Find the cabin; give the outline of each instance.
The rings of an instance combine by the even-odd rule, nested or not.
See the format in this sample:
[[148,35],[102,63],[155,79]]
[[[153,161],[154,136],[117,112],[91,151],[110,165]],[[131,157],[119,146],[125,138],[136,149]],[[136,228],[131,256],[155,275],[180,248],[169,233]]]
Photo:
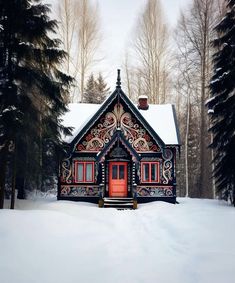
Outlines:
[[[118,69],[118,76],[115,91],[101,104],[88,104],[82,103],[70,105],[70,111],[64,118],[66,125],[75,126],[74,135],[67,140],[67,154],[61,163],[58,187],[58,200],[84,201],[102,204],[102,200],[106,198],[127,198],[134,199],[136,203],[155,201],[159,200],[176,203],[176,156],[180,145],[179,136],[174,106],[170,104],[162,105],[149,105],[147,97],[143,95],[139,97],[139,102],[137,106],[126,96],[121,87],[120,71]],[[75,120],[75,125],[70,124]]]

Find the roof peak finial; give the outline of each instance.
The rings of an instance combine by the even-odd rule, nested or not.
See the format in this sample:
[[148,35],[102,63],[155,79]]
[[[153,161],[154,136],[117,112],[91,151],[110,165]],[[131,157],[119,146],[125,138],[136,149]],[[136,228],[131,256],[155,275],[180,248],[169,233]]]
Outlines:
[[118,69],[117,72],[117,79],[116,86],[117,88],[121,88],[121,80],[120,73],[120,69]]

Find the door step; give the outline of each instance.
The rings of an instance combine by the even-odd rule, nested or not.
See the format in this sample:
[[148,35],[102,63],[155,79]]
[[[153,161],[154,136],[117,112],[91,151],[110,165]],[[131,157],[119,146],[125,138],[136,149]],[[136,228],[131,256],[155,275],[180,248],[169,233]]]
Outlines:
[[111,197],[111,198],[106,197],[102,199],[100,204],[99,202],[99,207],[110,208],[117,208],[118,210],[131,209],[136,209],[137,207],[137,201],[133,201],[135,200],[132,198],[115,197]]

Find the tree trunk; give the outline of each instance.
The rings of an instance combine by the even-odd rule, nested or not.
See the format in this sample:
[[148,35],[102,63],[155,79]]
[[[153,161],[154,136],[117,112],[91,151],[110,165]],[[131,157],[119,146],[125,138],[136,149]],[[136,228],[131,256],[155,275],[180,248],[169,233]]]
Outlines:
[[208,39],[208,12],[205,8],[204,16],[205,18],[203,36],[203,44],[201,52],[201,102],[200,109],[201,115],[200,132],[201,130],[200,137],[200,168],[199,191],[199,196],[202,197],[212,198],[212,183],[211,181],[212,177],[211,167],[210,165],[211,159],[210,155],[212,154],[208,148],[209,142],[209,137],[208,130],[209,126],[208,123],[208,119],[206,111],[205,102],[208,97],[206,95],[206,91],[208,80],[207,81],[208,65],[208,44],[209,46]]
[[189,197],[189,178],[188,157],[188,146],[189,132],[190,114],[191,113],[190,108],[190,95],[188,92],[187,103],[187,113],[186,126],[185,143],[185,186],[186,188],[185,197]]
[[11,200],[10,209],[14,209],[15,205],[15,194],[16,178],[16,160],[17,152],[16,143],[15,141],[13,156],[13,164],[12,169],[13,167],[12,174],[12,182],[11,187],[12,185],[11,192]]
[[5,188],[6,169],[7,163],[7,159],[8,145],[6,145],[0,150],[2,151],[1,154],[0,171],[0,209],[2,209],[4,208],[4,204]]

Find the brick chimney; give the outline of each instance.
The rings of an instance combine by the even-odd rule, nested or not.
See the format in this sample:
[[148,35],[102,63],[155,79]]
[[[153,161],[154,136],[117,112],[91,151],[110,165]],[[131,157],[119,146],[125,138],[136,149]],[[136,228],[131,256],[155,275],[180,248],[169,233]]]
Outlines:
[[144,95],[140,95],[138,98],[138,109],[143,110],[148,110],[149,107],[148,102],[148,96]]

